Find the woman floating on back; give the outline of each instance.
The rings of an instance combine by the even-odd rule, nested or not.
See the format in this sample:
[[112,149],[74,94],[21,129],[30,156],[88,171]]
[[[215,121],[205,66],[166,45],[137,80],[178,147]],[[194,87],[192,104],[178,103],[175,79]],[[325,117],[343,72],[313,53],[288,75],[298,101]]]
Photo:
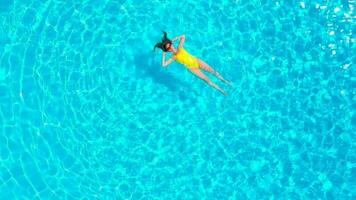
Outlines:
[[[214,75],[219,79],[227,84],[231,86],[231,82],[224,79],[219,73],[206,63],[198,58],[195,57],[187,52],[183,47],[185,40],[185,36],[183,35],[175,37],[171,40],[167,38],[167,33],[163,31],[164,35],[163,34],[162,42],[157,43],[154,48],[158,47],[158,48],[162,49],[162,66],[166,67],[168,65],[174,60],[175,60],[187,67],[191,72],[200,78],[205,81],[211,86],[218,90],[225,95],[227,95],[227,93],[217,85],[210,80],[206,75],[202,73],[202,70],[206,70]],[[169,52],[167,51],[174,53],[167,61],[165,58],[165,52]],[[174,48],[173,41],[180,39],[180,41],[177,49]]]

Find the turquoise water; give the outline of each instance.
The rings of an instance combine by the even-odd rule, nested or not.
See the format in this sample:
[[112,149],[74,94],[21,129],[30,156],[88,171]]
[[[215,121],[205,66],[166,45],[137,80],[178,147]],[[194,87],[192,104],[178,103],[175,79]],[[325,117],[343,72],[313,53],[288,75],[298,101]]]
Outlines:
[[[80,1],[0,0],[0,199],[244,199],[355,199],[356,171],[355,127],[356,123],[355,108],[355,1],[273,1],[227,0],[163,1],[156,0]],[[186,37],[185,47],[189,52],[207,62],[222,75],[234,83],[235,88],[231,88],[212,76],[208,75],[214,82],[224,88],[230,96],[225,97],[194,76],[181,65],[174,63],[167,68],[160,67],[161,51],[152,52],[153,46],[161,38],[161,30],[166,30],[170,38],[184,33]]]

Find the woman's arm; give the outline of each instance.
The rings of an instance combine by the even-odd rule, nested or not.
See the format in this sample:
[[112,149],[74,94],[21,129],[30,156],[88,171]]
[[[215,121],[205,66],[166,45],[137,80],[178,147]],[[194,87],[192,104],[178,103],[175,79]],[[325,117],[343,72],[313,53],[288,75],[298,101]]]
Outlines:
[[165,60],[165,52],[162,52],[162,66],[165,67],[170,64],[173,60],[173,57],[172,59],[173,56],[171,57],[167,60]]
[[172,43],[173,42],[179,39],[182,40],[186,39],[185,38],[185,35],[179,35],[181,36],[177,36],[172,39]]
[[178,36],[177,36],[173,38],[172,37],[172,42],[173,42],[179,39],[182,35]]
[[179,36],[180,40],[180,44],[179,42],[178,48],[182,48],[185,41],[185,35],[180,35],[182,36]]

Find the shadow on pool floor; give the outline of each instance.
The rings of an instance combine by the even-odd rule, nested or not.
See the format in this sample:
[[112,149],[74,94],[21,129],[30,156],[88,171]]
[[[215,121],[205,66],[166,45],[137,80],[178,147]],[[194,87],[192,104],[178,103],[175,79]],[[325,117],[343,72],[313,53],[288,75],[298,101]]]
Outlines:
[[184,101],[189,100],[193,100],[196,95],[197,97],[197,92],[187,83],[181,80],[170,73],[163,70],[161,64],[154,60],[154,53],[147,53],[143,54],[135,55],[134,61],[139,77],[143,77],[141,76],[152,78],[155,82],[163,85],[174,93],[178,93],[179,98]]

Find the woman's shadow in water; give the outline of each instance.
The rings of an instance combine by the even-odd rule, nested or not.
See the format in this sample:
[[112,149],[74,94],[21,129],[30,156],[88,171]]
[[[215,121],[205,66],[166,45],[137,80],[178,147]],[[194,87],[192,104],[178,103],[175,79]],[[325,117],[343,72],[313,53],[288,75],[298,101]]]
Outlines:
[[188,100],[192,100],[196,93],[190,85],[182,81],[171,74],[162,69],[161,64],[154,60],[155,57],[153,51],[152,53],[148,53],[137,55],[135,55],[134,62],[135,63],[138,75],[152,78],[154,81],[163,85],[173,92],[178,94],[179,98],[184,101]]

